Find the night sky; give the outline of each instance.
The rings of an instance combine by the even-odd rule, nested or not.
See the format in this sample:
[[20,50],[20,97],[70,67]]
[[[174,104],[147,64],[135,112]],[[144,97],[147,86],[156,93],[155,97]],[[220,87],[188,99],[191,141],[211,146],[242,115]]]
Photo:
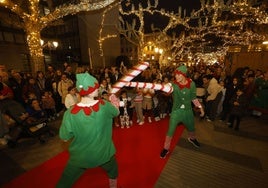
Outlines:
[[[179,6],[183,7],[182,8],[182,10],[185,9],[190,10],[195,9],[199,9],[200,7],[200,1],[198,0],[158,0],[159,4],[158,7],[165,8],[167,10],[172,10],[177,11]],[[147,1],[149,0],[127,0],[131,3],[135,3],[134,4],[140,3],[147,4]],[[150,0],[150,2],[154,2],[154,0]]]
[[168,8],[166,9],[177,11],[179,6],[183,7],[182,8],[182,10],[184,9],[191,11],[192,9],[196,9],[196,10],[200,8],[200,1],[198,0],[159,0],[159,7]]
[[[180,5],[182,9],[182,12],[186,9],[187,16],[188,14],[189,16],[193,9],[197,11],[200,7],[200,1],[198,0],[158,0],[159,3],[157,8],[161,9],[162,8],[167,11],[179,12],[178,11]],[[155,24],[153,25],[157,28],[162,28],[166,25],[168,20],[167,19],[166,17],[159,15],[150,15],[145,14],[145,33],[147,33],[151,32],[150,27],[151,29],[151,24]],[[142,3],[143,7],[147,7],[147,0],[124,0],[127,2],[137,5],[138,3]],[[151,2],[152,5],[154,1],[154,0],[150,0]],[[129,8],[131,7],[130,5]]]

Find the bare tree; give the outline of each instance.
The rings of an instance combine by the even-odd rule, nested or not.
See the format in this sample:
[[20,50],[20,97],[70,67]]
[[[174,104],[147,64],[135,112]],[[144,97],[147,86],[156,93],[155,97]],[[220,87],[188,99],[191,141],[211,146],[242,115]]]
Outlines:
[[22,28],[26,34],[27,43],[29,48],[30,58],[32,72],[36,72],[38,70],[44,70],[44,58],[41,44],[40,43],[41,36],[40,34],[43,29],[52,24],[63,17],[69,15],[73,15],[83,11],[93,11],[103,9],[109,5],[116,2],[118,0],[71,0],[66,3],[54,5],[52,0],[47,0],[48,9],[50,10],[45,13],[42,9],[41,10],[43,1],[39,0],[15,1],[17,0],[0,0],[0,6],[11,11],[13,13],[19,17],[19,19],[4,19],[8,22]]

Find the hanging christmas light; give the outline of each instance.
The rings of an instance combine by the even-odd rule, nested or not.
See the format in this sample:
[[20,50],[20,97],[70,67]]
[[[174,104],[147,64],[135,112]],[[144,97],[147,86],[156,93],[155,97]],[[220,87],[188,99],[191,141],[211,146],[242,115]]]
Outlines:
[[98,1],[86,0],[82,0],[77,3],[64,4],[57,7],[51,12],[45,15],[41,15],[39,8],[39,0],[29,0],[29,12],[22,9],[18,5],[14,3],[10,0],[0,0],[0,6],[4,7],[10,10],[17,15],[22,19],[22,27],[25,31],[30,54],[32,66],[32,71],[44,70],[43,59],[43,54],[42,47],[40,43],[41,38],[40,33],[43,29],[51,24],[55,21],[68,15],[73,15],[79,12],[84,11],[89,11],[98,10],[103,8],[115,2],[117,0],[102,0]]

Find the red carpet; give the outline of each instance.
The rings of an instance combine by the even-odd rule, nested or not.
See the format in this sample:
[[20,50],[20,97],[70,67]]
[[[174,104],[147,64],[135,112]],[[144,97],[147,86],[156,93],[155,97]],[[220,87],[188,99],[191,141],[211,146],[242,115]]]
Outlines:
[[[114,142],[117,150],[116,157],[118,161],[119,169],[118,185],[123,188],[153,188],[168,158],[164,159],[160,159],[159,155],[163,145],[168,125],[168,119],[164,119],[159,122],[150,124],[145,124],[141,126],[135,125],[128,129],[114,128]],[[54,188],[59,178],[68,159],[68,152],[63,152],[39,166],[27,172],[5,185],[4,188],[18,188],[16,187],[25,188]],[[96,168],[94,169],[89,169],[76,183],[74,187],[77,188],[108,188],[108,179],[105,172],[100,168]],[[173,150],[183,130],[183,126],[179,126],[173,140],[171,149]]]

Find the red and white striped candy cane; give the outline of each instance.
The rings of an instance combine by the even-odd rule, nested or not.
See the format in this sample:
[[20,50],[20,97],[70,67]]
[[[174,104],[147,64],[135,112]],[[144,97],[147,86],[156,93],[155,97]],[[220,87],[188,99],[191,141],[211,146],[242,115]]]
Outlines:
[[137,76],[149,66],[149,63],[147,62],[142,62],[138,64],[129,70],[128,73],[121,78],[113,85],[111,90],[110,93],[112,93],[112,94],[117,92],[122,88],[129,82],[134,78]]
[[163,92],[169,93],[173,92],[173,88],[171,84],[164,84],[166,85],[160,84],[151,83],[139,82],[129,82],[125,85],[131,87],[144,88],[158,90],[165,91]]

